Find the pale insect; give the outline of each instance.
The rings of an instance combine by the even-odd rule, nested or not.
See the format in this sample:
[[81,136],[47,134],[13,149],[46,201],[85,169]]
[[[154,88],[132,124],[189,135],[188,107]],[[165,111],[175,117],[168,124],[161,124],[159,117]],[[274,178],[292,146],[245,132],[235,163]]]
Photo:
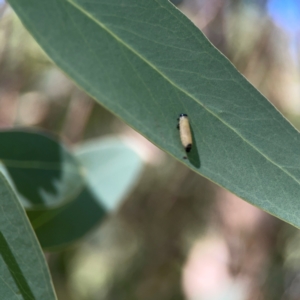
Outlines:
[[192,147],[192,136],[188,118],[187,114],[180,114],[178,119],[178,123],[177,127],[180,131],[180,136],[183,147],[184,145],[185,150],[187,153],[191,151]]

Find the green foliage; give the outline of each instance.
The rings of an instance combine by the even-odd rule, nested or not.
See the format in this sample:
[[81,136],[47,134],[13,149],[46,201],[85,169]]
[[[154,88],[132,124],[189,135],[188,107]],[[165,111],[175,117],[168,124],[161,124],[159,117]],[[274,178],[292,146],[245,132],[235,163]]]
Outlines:
[[[118,0],[90,2],[83,1],[31,0],[27,1],[9,0],[25,25],[52,59],[76,82],[103,105],[154,143],[195,171],[266,211],[296,226],[300,227],[298,198],[300,192],[299,185],[300,178],[298,152],[300,145],[299,134],[265,98],[239,74],[229,61],[213,47],[199,30],[189,21],[167,0],[144,1],[134,0]],[[179,113],[185,113],[189,115],[193,133],[194,146],[187,160],[182,159],[185,155],[176,130],[176,119]]]
[[[74,0],[9,0],[22,22],[53,61],[81,87],[101,104],[166,152],[193,170],[251,203],[299,228],[300,163],[298,157],[300,146],[300,135],[267,100],[234,68],[230,62],[211,45],[202,33],[167,0],[100,0],[96,1]],[[119,142],[105,140],[98,144],[83,146],[77,150],[75,159],[60,143],[37,132],[19,131],[0,132],[0,158],[23,202],[41,245],[46,248],[56,249],[79,239],[106,216],[108,210],[114,210],[138,177],[141,166],[140,158],[125,145]],[[19,292],[24,299],[55,299],[41,251],[37,244],[24,212],[6,181],[1,176],[0,184],[2,215],[0,223],[1,278],[8,278],[0,284],[0,294],[3,299],[13,299]],[[188,155],[184,152],[176,127],[176,119],[180,113],[188,114],[193,136],[193,149]]]
[[46,209],[30,210],[26,212],[35,231],[40,243],[42,247],[48,250],[57,250],[60,248],[68,246],[70,243],[74,242],[85,235],[88,231],[101,221],[106,215],[106,211],[97,201],[94,196],[89,190],[88,188],[84,188],[75,199],[72,199],[72,201],[61,206],[50,209]]
[[0,291],[1,299],[22,299],[26,300],[41,299],[49,300],[56,299],[44,258],[39,245],[22,207],[4,177],[0,173],[0,206],[1,210],[0,227],[0,272],[1,276],[0,287]]
[[118,138],[109,137],[82,144],[75,151],[76,156],[84,168],[85,172],[84,171],[89,188],[100,202],[107,210],[112,211],[116,209],[120,202],[128,192],[131,187],[136,183],[142,167],[142,161],[140,156],[131,148],[129,144]]
[[[16,189],[20,198],[26,198],[23,205],[27,207],[27,214],[36,233],[42,247],[55,250],[68,245],[82,237],[105,217],[107,209],[114,210],[136,181],[142,166],[141,157],[125,143],[116,138],[109,138],[81,145],[76,152],[80,162],[57,141],[48,137],[41,132],[13,130],[0,132],[0,139],[3,146],[0,150],[0,157],[9,179]],[[1,196],[0,202],[4,216],[0,220],[0,249],[3,260],[0,266],[0,274],[8,280],[0,286],[0,294],[7,299],[13,299],[14,295],[21,293],[24,299],[53,299],[54,296],[46,266],[43,261],[43,256],[23,210],[5,179],[1,176],[0,187]],[[25,269],[28,264],[33,268]],[[39,285],[43,288],[35,290]],[[130,165],[130,171],[126,170]]]
[[24,206],[29,209],[48,208],[60,205],[71,200],[79,194],[85,184],[83,178],[80,174],[79,165],[72,155],[62,145],[58,143],[52,138],[40,132],[36,131],[9,130],[0,132],[0,157],[1,161],[6,168],[18,191],[22,197]]
[[77,148],[76,155],[82,165],[82,172],[85,177],[87,184],[76,197],[69,202],[61,206],[50,209],[31,210],[27,211],[33,227],[43,248],[52,249],[56,250],[73,242],[84,236],[87,232],[97,224],[104,219],[108,211],[114,210],[124,198],[134,183],[136,182],[142,166],[142,162],[140,156],[125,143],[117,138],[105,138],[97,141],[89,142],[81,145]]

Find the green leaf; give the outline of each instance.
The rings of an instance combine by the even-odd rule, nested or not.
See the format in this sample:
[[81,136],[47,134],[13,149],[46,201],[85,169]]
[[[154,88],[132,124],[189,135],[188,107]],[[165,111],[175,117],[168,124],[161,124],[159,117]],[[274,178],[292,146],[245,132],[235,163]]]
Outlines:
[[143,163],[140,156],[130,146],[130,145],[119,138],[109,137],[81,144],[75,152],[78,159],[81,163],[85,170],[86,179],[90,189],[104,207],[110,211],[114,210],[126,196],[133,185],[137,183],[137,179],[141,171]]
[[106,211],[98,202],[92,193],[86,188],[81,191],[81,192],[74,200],[61,206],[50,209],[28,210],[27,214],[35,231],[41,245],[45,249],[55,251],[67,246],[81,238],[96,225],[106,217]]
[[10,130],[0,132],[0,160],[6,168],[17,190],[21,196],[23,205],[27,208],[35,209],[43,207],[50,207],[57,206],[76,198],[83,188],[84,184],[77,161],[74,158],[63,146],[53,139],[41,132],[33,131]]
[[108,210],[113,210],[127,195],[130,189],[136,182],[141,170],[142,164],[140,156],[124,142],[120,138],[104,138],[82,144],[76,149],[76,154],[83,168],[87,186],[73,201],[59,207],[51,209],[32,210],[26,211],[29,217],[42,247],[48,250],[55,250],[65,247],[81,238],[96,225],[106,217]]
[[[300,228],[300,162],[299,158],[300,140],[299,134],[259,92],[241,76],[228,60],[214,48],[199,30],[167,0],[102,0],[94,1],[78,0],[74,1],[58,0],[8,0],[24,24],[52,59],[76,82],[103,105],[154,143],[195,171],[233,192],[247,201]],[[185,154],[176,128],[176,118],[181,113],[188,113],[193,133],[193,148],[187,159],[182,159]]]
[[48,271],[43,254],[30,225],[24,211],[11,188],[8,184],[4,177],[0,173],[0,206],[1,210],[0,225],[0,291],[1,299],[22,299],[27,300],[42,299],[47,300],[56,299]]

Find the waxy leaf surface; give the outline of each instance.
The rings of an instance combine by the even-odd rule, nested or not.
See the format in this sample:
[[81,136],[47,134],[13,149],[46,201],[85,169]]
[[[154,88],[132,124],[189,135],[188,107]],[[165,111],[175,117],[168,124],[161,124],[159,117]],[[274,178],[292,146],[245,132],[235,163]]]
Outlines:
[[[80,86],[100,103],[161,148],[185,164],[193,170],[231,191],[249,202],[300,228],[300,161],[299,157],[300,141],[299,133],[281,115],[233,66],[178,9],[166,0],[26,0],[8,0],[24,24],[54,62],[70,76]],[[193,133],[194,146],[187,160],[176,129],[176,119],[180,113],[188,114]]]

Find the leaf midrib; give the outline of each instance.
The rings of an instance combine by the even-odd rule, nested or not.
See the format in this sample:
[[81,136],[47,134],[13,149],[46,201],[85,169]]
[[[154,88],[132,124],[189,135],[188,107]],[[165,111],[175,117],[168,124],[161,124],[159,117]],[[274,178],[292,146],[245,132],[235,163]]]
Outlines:
[[238,136],[247,144],[250,146],[266,159],[268,161],[277,167],[286,174],[299,184],[300,184],[300,181],[290,173],[275,162],[270,158],[260,151],[255,145],[251,143],[247,140],[237,131],[229,124],[208,108],[202,104],[200,100],[196,98],[187,91],[179,86],[169,78],[154,65],[148,60],[128,44],[106,26],[93,16],[93,15],[86,11],[79,5],[71,0],[67,0],[70,4],[80,11],[90,19],[97,24],[114,38],[121,44],[129,50],[136,55],[160,75],[173,86],[180,91],[189,97],[197,103],[204,109],[213,116],[234,132]]
[[192,99],[208,112],[225,125],[230,129],[246,143],[254,149],[268,161],[285,173],[287,175],[293,179],[296,183],[300,184],[296,177],[295,177],[267,156],[262,153],[256,146],[252,144],[248,141],[232,127],[227,123],[223,120],[219,118],[216,114],[205,106],[196,98],[188,92],[177,85],[171,80],[167,77],[158,69],[150,62],[129,45],[127,44],[113,32],[102,23],[96,19],[89,13],[85,11],[82,7],[75,3],[70,0],[66,0],[67,2],[85,15],[97,24],[108,33],[113,37],[121,44],[125,46],[125,47],[136,55],[153,69],[159,74],[167,81],[173,86]]

